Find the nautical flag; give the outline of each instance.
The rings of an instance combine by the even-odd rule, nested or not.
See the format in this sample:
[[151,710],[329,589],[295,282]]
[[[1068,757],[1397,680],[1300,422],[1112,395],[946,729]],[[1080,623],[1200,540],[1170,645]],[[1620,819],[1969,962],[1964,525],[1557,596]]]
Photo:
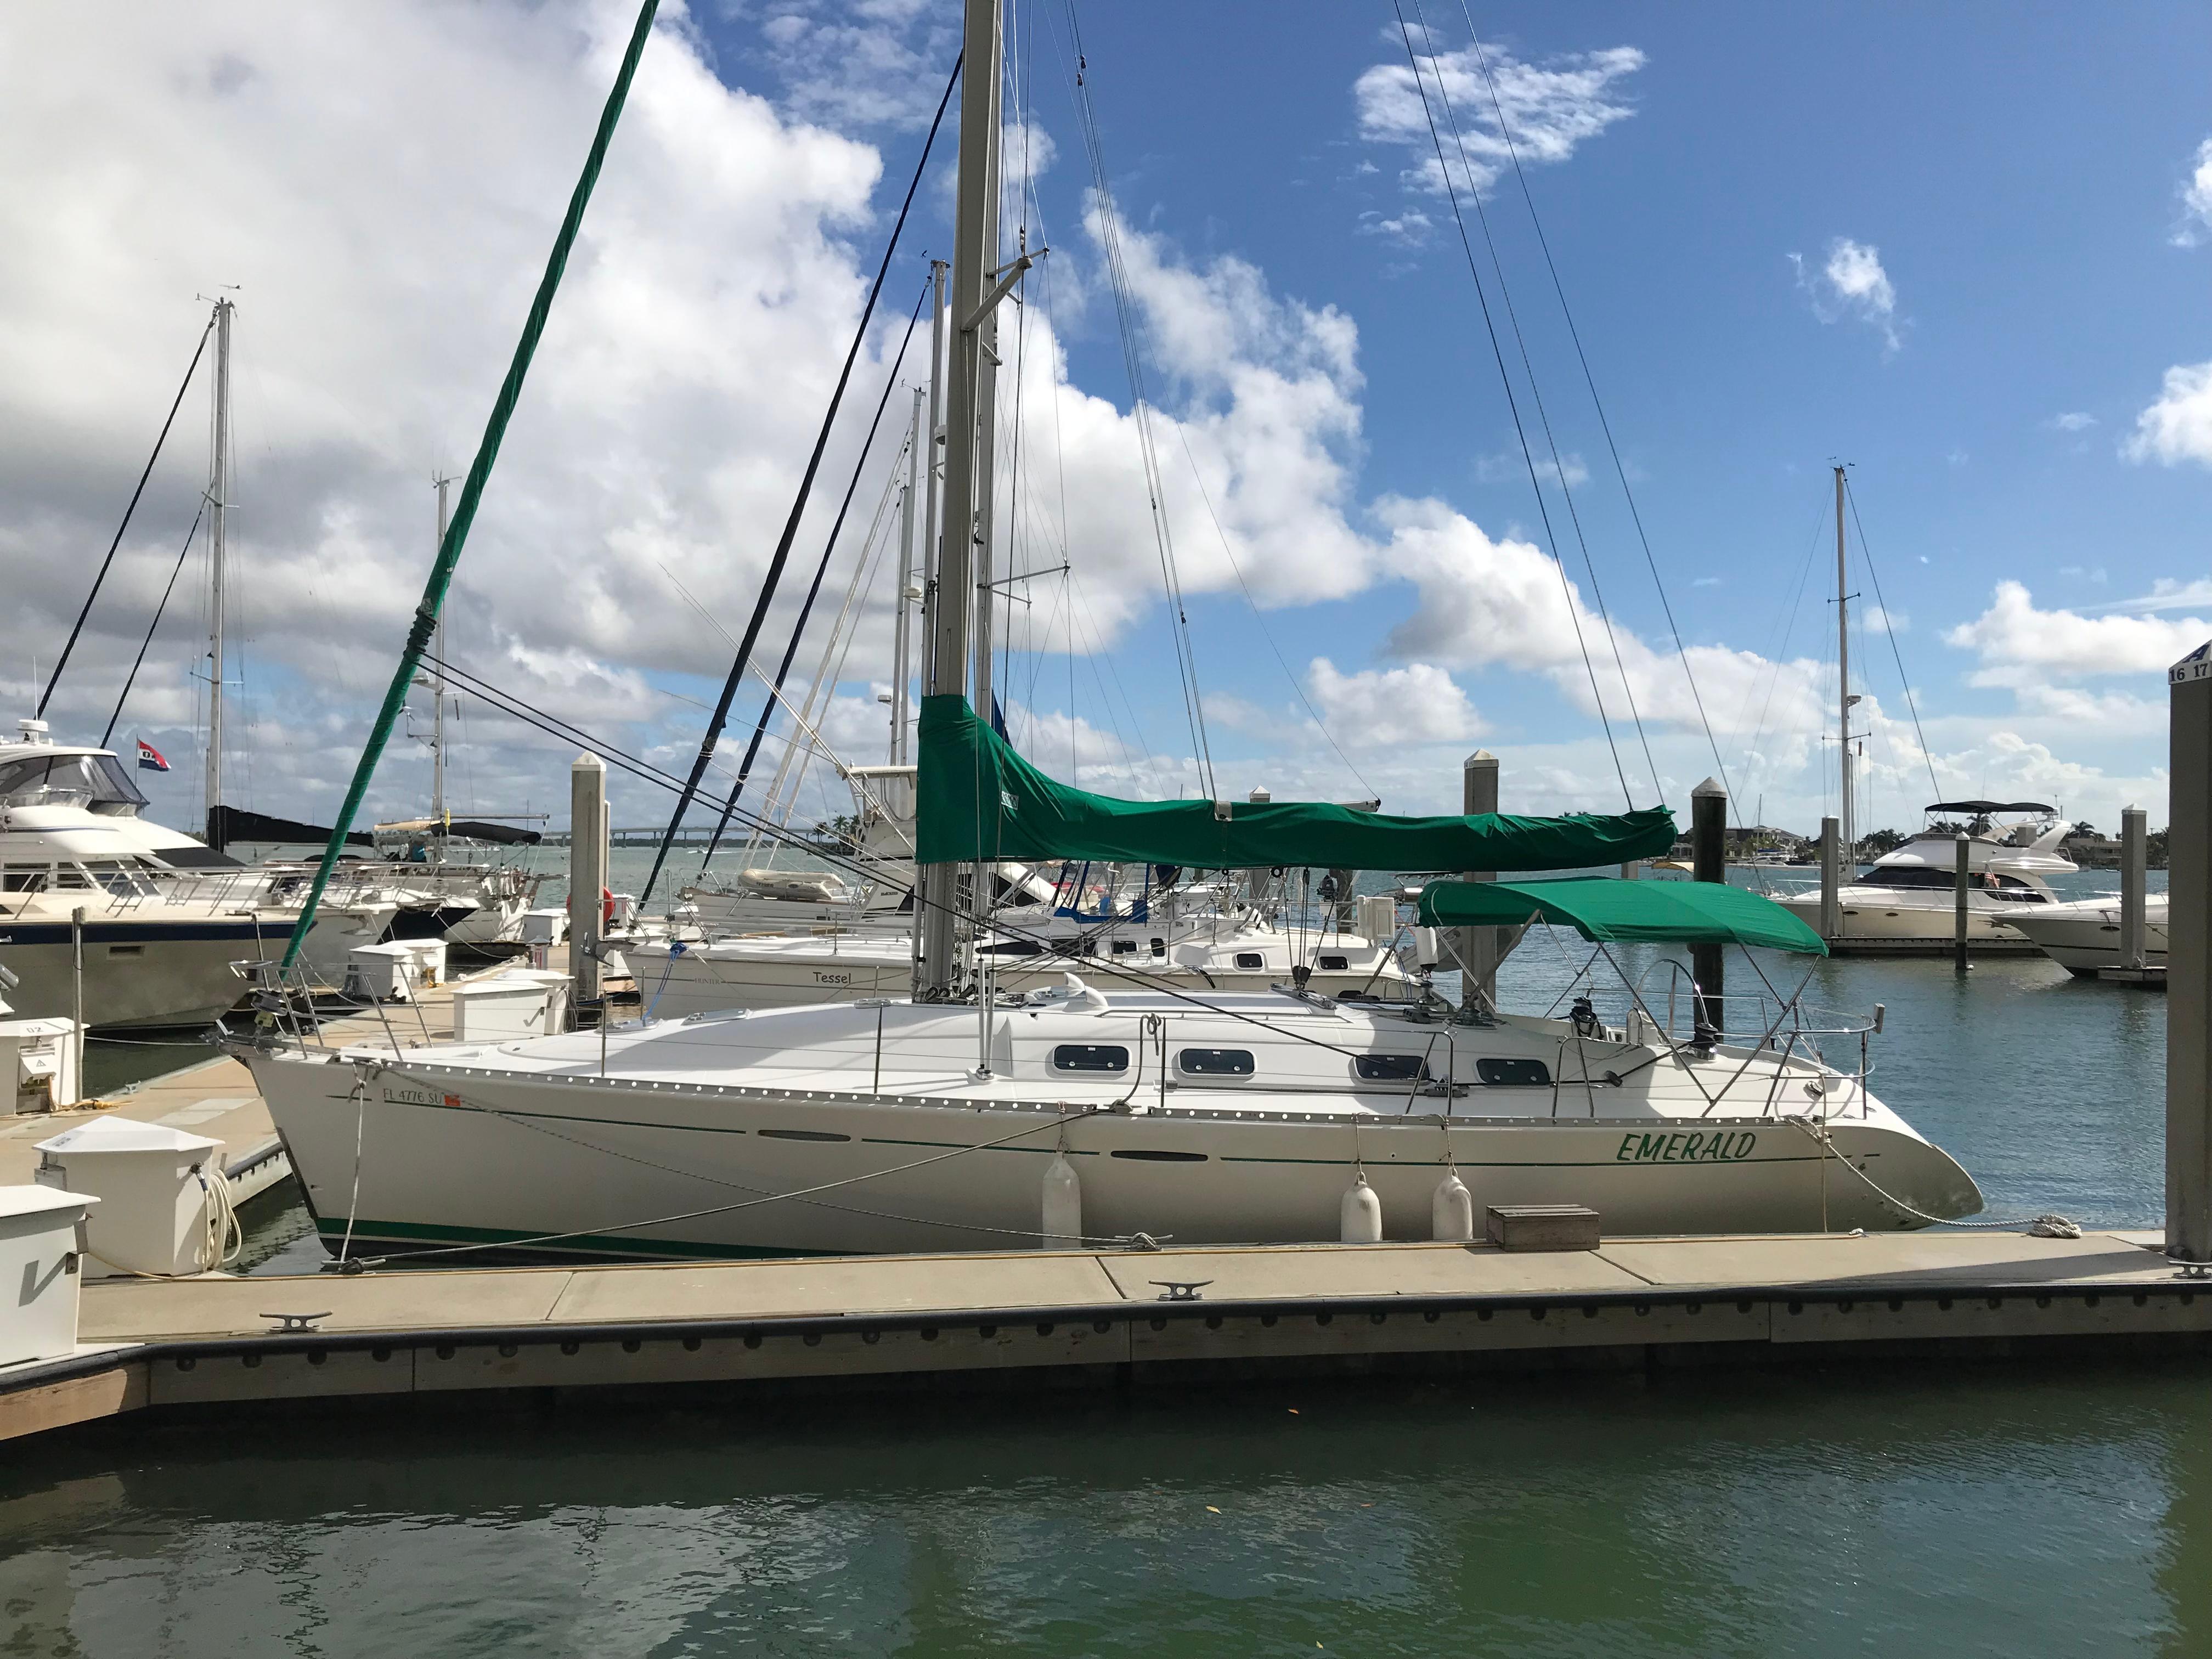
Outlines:
[[142,737],[136,738],[138,769],[160,772],[167,772],[170,767],[165,757]]

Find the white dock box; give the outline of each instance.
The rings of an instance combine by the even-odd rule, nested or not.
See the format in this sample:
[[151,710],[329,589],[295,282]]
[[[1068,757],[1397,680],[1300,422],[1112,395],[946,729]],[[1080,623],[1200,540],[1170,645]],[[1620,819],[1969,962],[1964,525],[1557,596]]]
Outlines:
[[0,1019],[0,1115],[60,1109],[76,1103],[78,1096],[76,1024],[67,1017],[30,1019]]
[[411,1000],[414,994],[423,983],[421,962],[411,941],[396,941],[356,947],[349,952],[344,994],[349,997],[373,1000]]
[[539,969],[511,969],[495,975],[456,985],[452,992],[455,1042],[498,1042],[558,1034],[566,1029],[568,994],[571,981],[567,975]]
[[443,984],[447,977],[447,945],[443,939],[419,939],[393,941],[405,948],[410,957],[410,984],[417,988]]
[[9,1318],[0,1320],[0,1366],[70,1357],[76,1348],[81,1270],[79,1232],[97,1198],[35,1185],[0,1187],[0,1282],[15,1291],[16,1300]]
[[520,921],[520,939],[525,945],[549,946],[562,942],[567,933],[568,916],[565,908],[534,908],[524,912]]
[[221,1168],[222,1143],[171,1127],[105,1115],[73,1127],[36,1145],[42,1158],[35,1176],[40,1185],[101,1200],[88,1227],[88,1277],[103,1277],[124,1271],[163,1274],[191,1274],[205,1270],[204,1238],[210,1194],[201,1172]]

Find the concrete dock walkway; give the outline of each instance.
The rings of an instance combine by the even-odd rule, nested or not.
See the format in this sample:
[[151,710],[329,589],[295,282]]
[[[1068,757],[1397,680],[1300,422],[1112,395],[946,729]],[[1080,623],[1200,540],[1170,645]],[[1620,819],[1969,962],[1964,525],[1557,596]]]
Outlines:
[[2154,1235],[2103,1231],[2072,1240],[1990,1232],[1613,1240],[1589,1251],[1507,1252],[1487,1245],[1424,1244],[993,1254],[95,1283],[85,1286],[77,1355],[0,1372],[0,1438],[152,1408],[255,1408],[267,1402],[496,1391],[705,1389],[713,1395],[799,1381],[967,1386],[1143,1386],[1297,1372],[1613,1368],[1861,1358],[2212,1350],[2212,1282],[2168,1264]]

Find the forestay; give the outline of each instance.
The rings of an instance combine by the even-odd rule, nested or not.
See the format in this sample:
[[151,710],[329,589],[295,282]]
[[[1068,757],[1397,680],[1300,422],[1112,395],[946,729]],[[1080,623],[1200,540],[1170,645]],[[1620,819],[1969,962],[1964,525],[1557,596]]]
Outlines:
[[1580,878],[1533,883],[1434,881],[1423,889],[1418,909],[1421,925],[1442,927],[1515,926],[1539,919],[1571,925],[1590,941],[1752,945],[1800,953],[1826,955],[1827,947],[1818,933],[1787,910],[1752,890],[1716,883]]
[[1082,859],[1220,869],[1303,865],[1387,870],[1557,870],[1604,866],[1665,854],[1676,838],[1673,812],[1663,805],[1617,815],[1401,817],[1320,802],[1126,801],[1058,783],[1037,770],[975,715],[963,696],[945,695],[923,698],[920,729],[917,860],[925,864],[975,860]]

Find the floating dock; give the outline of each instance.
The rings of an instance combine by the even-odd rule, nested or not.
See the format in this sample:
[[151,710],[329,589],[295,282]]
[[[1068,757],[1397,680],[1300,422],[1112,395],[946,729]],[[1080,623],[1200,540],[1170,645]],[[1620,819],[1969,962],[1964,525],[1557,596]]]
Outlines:
[[2098,1231],[2072,1240],[1984,1231],[1898,1235],[1620,1239],[1583,1250],[1531,1252],[1450,1243],[980,1254],[281,1277],[97,1281],[84,1286],[77,1352],[0,1371],[0,1439],[146,1412],[263,1411],[276,1402],[382,1401],[428,1409],[461,1392],[605,1401],[613,1390],[730,1398],[768,1389],[1199,1386],[1289,1375],[1620,1369],[1935,1357],[1982,1358],[2212,1351],[2212,1280],[2168,1263],[2157,1235]]

